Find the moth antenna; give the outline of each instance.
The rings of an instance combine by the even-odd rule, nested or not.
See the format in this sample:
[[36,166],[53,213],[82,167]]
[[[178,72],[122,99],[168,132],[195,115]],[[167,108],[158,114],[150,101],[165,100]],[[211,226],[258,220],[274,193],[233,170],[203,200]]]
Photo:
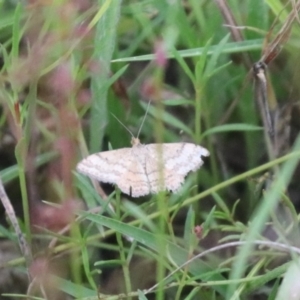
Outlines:
[[139,135],[143,126],[148,113],[151,101],[151,99],[148,103],[146,111],[141,124],[137,135],[137,138],[139,138]]
[[134,138],[135,138],[133,134],[120,120],[112,113],[111,114],[122,126],[123,127],[129,132],[133,139]]

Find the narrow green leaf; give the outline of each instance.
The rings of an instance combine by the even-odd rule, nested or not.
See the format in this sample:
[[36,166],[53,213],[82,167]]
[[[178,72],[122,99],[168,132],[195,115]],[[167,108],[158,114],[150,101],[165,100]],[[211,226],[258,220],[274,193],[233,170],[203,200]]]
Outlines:
[[207,77],[211,76],[212,73],[215,72],[217,61],[219,58],[219,57],[227,43],[230,36],[230,34],[227,34],[219,43],[219,44],[215,46],[215,50],[212,54],[207,63],[207,65],[205,69],[205,77]]
[[177,50],[178,49],[173,48],[172,53],[174,57],[177,61],[185,73],[190,79],[194,84],[195,81],[195,77],[193,73],[190,68],[186,62]]
[[13,27],[12,44],[12,49],[11,54],[12,52],[12,57],[14,58],[18,57],[19,53],[19,45],[21,37],[20,28],[20,24],[23,7],[23,3],[19,2],[16,7],[14,17]]
[[[222,50],[222,53],[225,54],[239,53],[253,51],[261,49],[263,44],[263,39],[257,39],[253,40],[249,40],[240,42],[227,43]],[[202,48],[198,48],[183,50],[177,50],[176,52],[181,58],[186,57],[196,57],[201,55],[204,53],[205,47],[200,47]],[[143,61],[150,61],[156,58],[153,54],[146,54],[148,55],[135,56],[124,58],[120,58],[111,61],[113,62],[120,62]],[[209,55],[213,54],[215,50],[218,45],[212,45],[209,49],[207,54]],[[171,52],[166,54],[168,58],[175,58],[175,53]]]
[[92,290],[87,288],[82,285],[79,285],[72,282],[68,280],[54,276],[53,277],[55,278],[55,282],[58,282],[59,289],[70,295],[78,299],[84,298],[87,297],[95,297],[95,299],[99,299],[97,297],[97,291]]
[[[101,71],[93,75],[91,83],[92,95],[93,100],[91,110],[90,135],[90,150],[93,152],[99,151],[101,147],[104,134],[104,129],[107,124],[108,117],[107,104],[108,83],[110,75],[110,63],[114,50],[117,24],[119,20],[121,0],[107,1],[99,0],[100,9],[95,18],[95,22],[97,21],[95,38],[94,43],[94,59],[98,62],[101,67]],[[106,10],[102,10],[104,6]]]
[[231,215],[230,211],[225,202],[218,193],[213,193],[212,195],[215,201],[218,205],[228,217],[229,216]]
[[201,82],[205,83],[207,79],[204,75],[205,71],[205,67],[207,64],[207,57],[211,41],[210,39],[204,47],[203,53],[200,55],[198,60],[196,64],[195,71],[196,81],[196,85],[200,86],[202,85]]
[[289,266],[290,266],[290,263],[286,263],[282,265],[271,270],[260,276],[257,276],[254,280],[247,284],[246,291],[247,294],[255,291],[259,289],[269,282],[270,282],[275,279],[281,278],[282,274],[284,274]]
[[138,299],[141,300],[148,300],[144,293],[140,290],[138,290]]
[[236,131],[260,131],[264,129],[262,127],[249,124],[245,124],[237,123],[235,124],[227,124],[219,126],[214,127],[205,131],[202,135],[202,137],[218,133]]
[[184,228],[184,238],[185,244],[188,248],[188,246],[193,247],[194,242],[193,237],[194,236],[193,229],[195,225],[195,213],[192,206],[189,206],[188,212],[186,218]]
[[95,266],[104,266],[102,265],[109,266],[121,266],[123,264],[122,260],[118,260],[117,259],[113,260],[104,260],[103,262],[103,260],[95,262],[94,265]]
[[162,101],[165,106],[176,106],[189,105],[194,106],[195,102],[193,100],[181,99],[164,99],[166,100],[162,100]]
[[87,278],[90,285],[94,290],[97,290],[97,286],[91,273],[90,266],[90,259],[86,241],[83,240],[83,242],[81,248],[81,255],[83,267],[86,277]]
[[203,224],[203,237],[205,237],[208,233],[211,227],[212,222],[214,218],[214,214],[216,209],[216,206],[214,206],[209,213],[205,219],[204,223]]

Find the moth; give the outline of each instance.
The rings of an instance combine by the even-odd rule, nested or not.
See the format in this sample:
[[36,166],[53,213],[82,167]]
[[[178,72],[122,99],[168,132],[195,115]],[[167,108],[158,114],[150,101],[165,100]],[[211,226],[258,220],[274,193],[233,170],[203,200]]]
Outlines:
[[138,138],[132,138],[131,142],[132,148],[123,148],[115,150],[101,152],[90,155],[78,163],[77,167],[77,171],[91,178],[99,181],[105,183],[115,184],[124,193],[134,197],[138,197],[147,195],[151,193],[155,194],[161,191],[166,191],[176,192],[181,186],[186,176],[189,172],[198,170],[203,164],[202,157],[209,156],[209,151],[201,146],[191,143],[174,143],[152,144],[143,145]]

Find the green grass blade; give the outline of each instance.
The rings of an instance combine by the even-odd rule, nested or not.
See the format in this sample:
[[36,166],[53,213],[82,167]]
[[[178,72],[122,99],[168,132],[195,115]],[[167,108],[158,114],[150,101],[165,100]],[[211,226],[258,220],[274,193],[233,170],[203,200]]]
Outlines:
[[[110,4],[106,11],[102,13],[100,18],[97,23],[94,45],[94,58],[101,68],[99,74],[94,74],[92,77],[92,84],[91,82],[92,94],[91,121],[90,126],[90,150],[94,152],[98,151],[101,147],[104,134],[104,128],[107,124],[108,117],[107,104],[107,95],[108,87],[107,82],[110,76],[110,62],[114,51],[116,34],[116,29],[119,19],[121,0],[110,1]],[[108,1],[99,0],[100,7],[107,5]]]
[[[247,40],[247,41],[227,43],[222,50],[221,53],[226,54],[240,53],[245,52],[259,50],[262,48],[263,43],[263,39],[256,39],[254,40]],[[150,61],[156,58],[154,54],[148,54],[146,55],[135,56],[124,58],[120,58],[111,61],[113,62],[122,62],[145,61]],[[198,48],[183,50],[177,50],[178,55],[182,57],[196,57],[202,55],[205,50],[205,46],[200,48]],[[209,55],[213,54],[217,47],[218,49],[218,43],[217,45],[213,45],[209,47],[207,54]],[[174,54],[171,52],[167,54],[167,58],[175,58]]]
[[219,126],[216,126],[212,128],[205,131],[202,135],[202,137],[218,133],[226,132],[239,131],[260,131],[264,129],[262,127],[249,124],[245,124],[239,123],[237,124],[227,124]]

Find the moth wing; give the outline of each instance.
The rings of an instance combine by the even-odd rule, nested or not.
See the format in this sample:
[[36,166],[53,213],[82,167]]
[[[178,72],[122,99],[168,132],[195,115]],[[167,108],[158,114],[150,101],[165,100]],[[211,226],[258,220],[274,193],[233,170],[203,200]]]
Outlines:
[[148,157],[146,160],[146,172],[148,177],[152,192],[155,193],[162,190],[177,191],[184,181],[185,176],[191,171],[195,171],[203,165],[202,157],[210,155],[209,154],[208,150],[198,145],[190,143],[171,143],[167,144],[150,144],[145,146]]

